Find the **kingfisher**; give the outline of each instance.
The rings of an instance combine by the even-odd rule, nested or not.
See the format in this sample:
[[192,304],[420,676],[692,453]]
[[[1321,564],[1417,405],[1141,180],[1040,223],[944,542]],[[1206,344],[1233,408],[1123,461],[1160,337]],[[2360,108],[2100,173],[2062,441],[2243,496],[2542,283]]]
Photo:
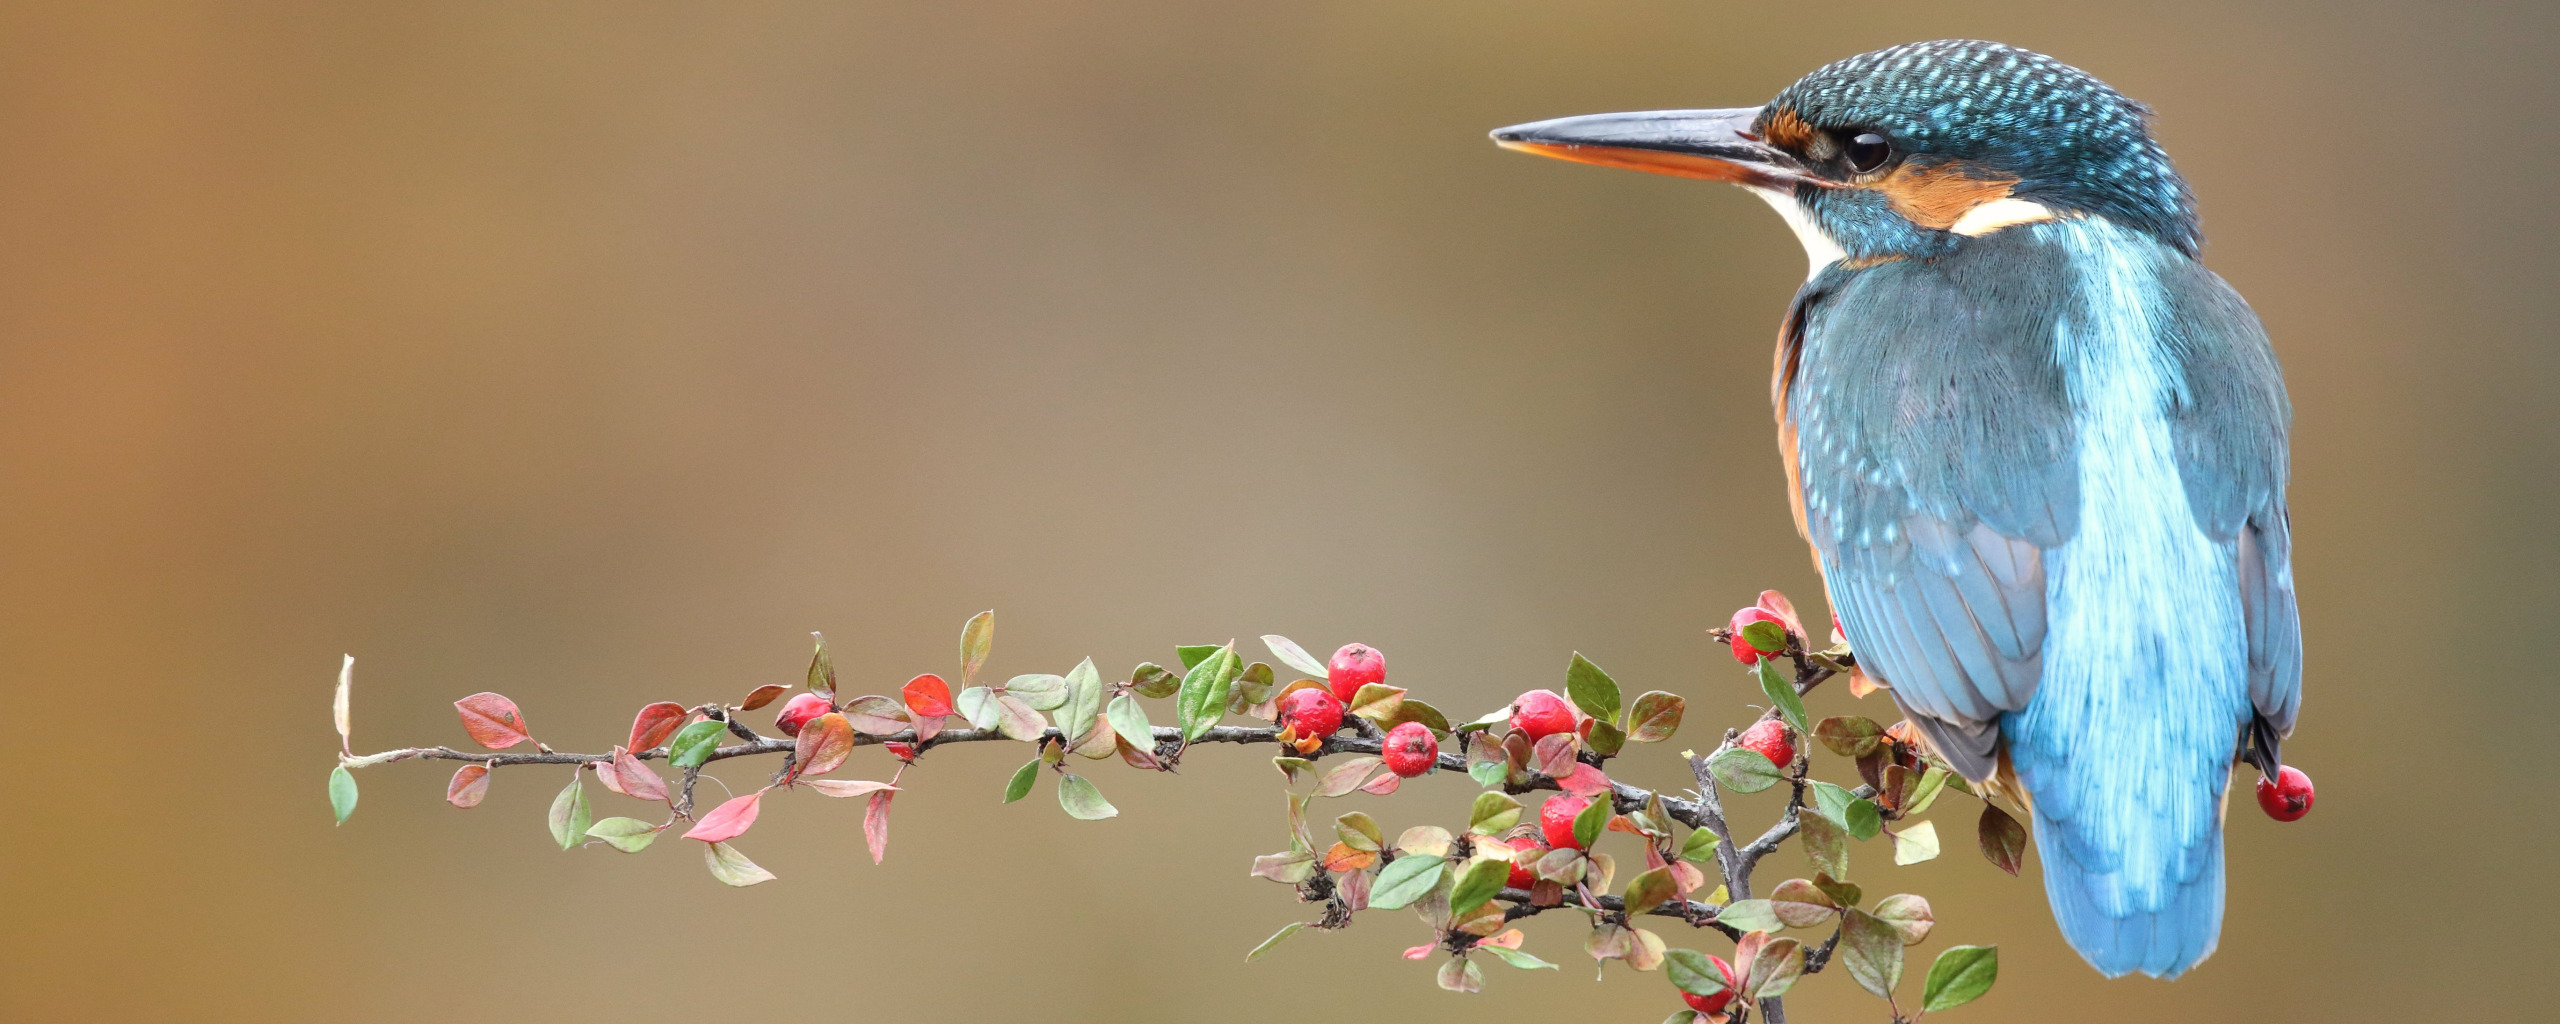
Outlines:
[[2237,761],[2274,776],[2300,704],[2300,642],[2287,506],[2289,403],[2266,331],[2239,294],[2202,263],[2193,194],[2152,134],[2150,110],[2087,73],[2040,54],[1990,41],[1952,40],[1897,45],[1815,69],[1760,107],[1597,114],[1526,123],[1491,133],[1500,146],[1578,162],[1738,184],[1774,206],[1806,249],[1811,267],[1779,327],[1771,389],[1793,512],[1852,650],[1942,761],[2029,810],[2049,904],[2066,940],[2103,975],[2178,976],[2214,951],[2224,910],[2222,821]]

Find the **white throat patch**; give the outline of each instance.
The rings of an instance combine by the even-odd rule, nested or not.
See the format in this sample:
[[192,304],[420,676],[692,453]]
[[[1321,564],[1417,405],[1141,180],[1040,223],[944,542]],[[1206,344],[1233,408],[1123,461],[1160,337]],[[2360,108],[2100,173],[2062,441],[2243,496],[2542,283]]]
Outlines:
[[1791,228],[1806,251],[1809,263],[1807,281],[1816,276],[1827,266],[1845,257],[1845,249],[1816,224],[1791,194],[1782,191],[1746,186],[1747,190],[1765,200]]

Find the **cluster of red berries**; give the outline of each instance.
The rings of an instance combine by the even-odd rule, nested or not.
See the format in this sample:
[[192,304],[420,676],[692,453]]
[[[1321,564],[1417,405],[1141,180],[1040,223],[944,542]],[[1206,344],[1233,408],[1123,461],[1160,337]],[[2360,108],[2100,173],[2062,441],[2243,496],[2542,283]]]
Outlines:
[[[1342,727],[1348,701],[1356,697],[1362,687],[1385,682],[1386,672],[1382,653],[1366,644],[1354,643],[1342,647],[1330,658],[1325,686],[1306,686],[1290,691],[1281,700],[1276,720],[1289,736],[1309,750]],[[1382,746],[1383,761],[1399,777],[1410,778],[1426,774],[1437,765],[1440,744],[1429,727],[1419,722],[1403,722],[1389,731]]]

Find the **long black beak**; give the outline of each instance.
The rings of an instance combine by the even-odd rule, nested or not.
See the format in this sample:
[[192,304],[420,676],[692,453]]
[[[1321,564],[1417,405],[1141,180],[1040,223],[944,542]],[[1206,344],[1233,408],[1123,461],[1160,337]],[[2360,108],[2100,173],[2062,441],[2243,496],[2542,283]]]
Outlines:
[[1783,190],[1799,183],[1827,184],[1794,156],[1769,144],[1751,131],[1760,107],[1595,114],[1552,119],[1497,129],[1490,136],[1502,147],[1563,160]]

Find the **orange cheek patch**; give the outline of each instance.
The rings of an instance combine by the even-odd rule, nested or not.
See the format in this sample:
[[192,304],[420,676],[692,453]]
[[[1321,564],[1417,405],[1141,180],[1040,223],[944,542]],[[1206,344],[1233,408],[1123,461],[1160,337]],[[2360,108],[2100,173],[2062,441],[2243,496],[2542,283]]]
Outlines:
[[1973,174],[1973,166],[1958,162],[1930,165],[1906,163],[1871,186],[1886,195],[1894,210],[1914,223],[1935,230],[1946,230],[1977,206],[2007,197],[2018,179],[2004,176]]

